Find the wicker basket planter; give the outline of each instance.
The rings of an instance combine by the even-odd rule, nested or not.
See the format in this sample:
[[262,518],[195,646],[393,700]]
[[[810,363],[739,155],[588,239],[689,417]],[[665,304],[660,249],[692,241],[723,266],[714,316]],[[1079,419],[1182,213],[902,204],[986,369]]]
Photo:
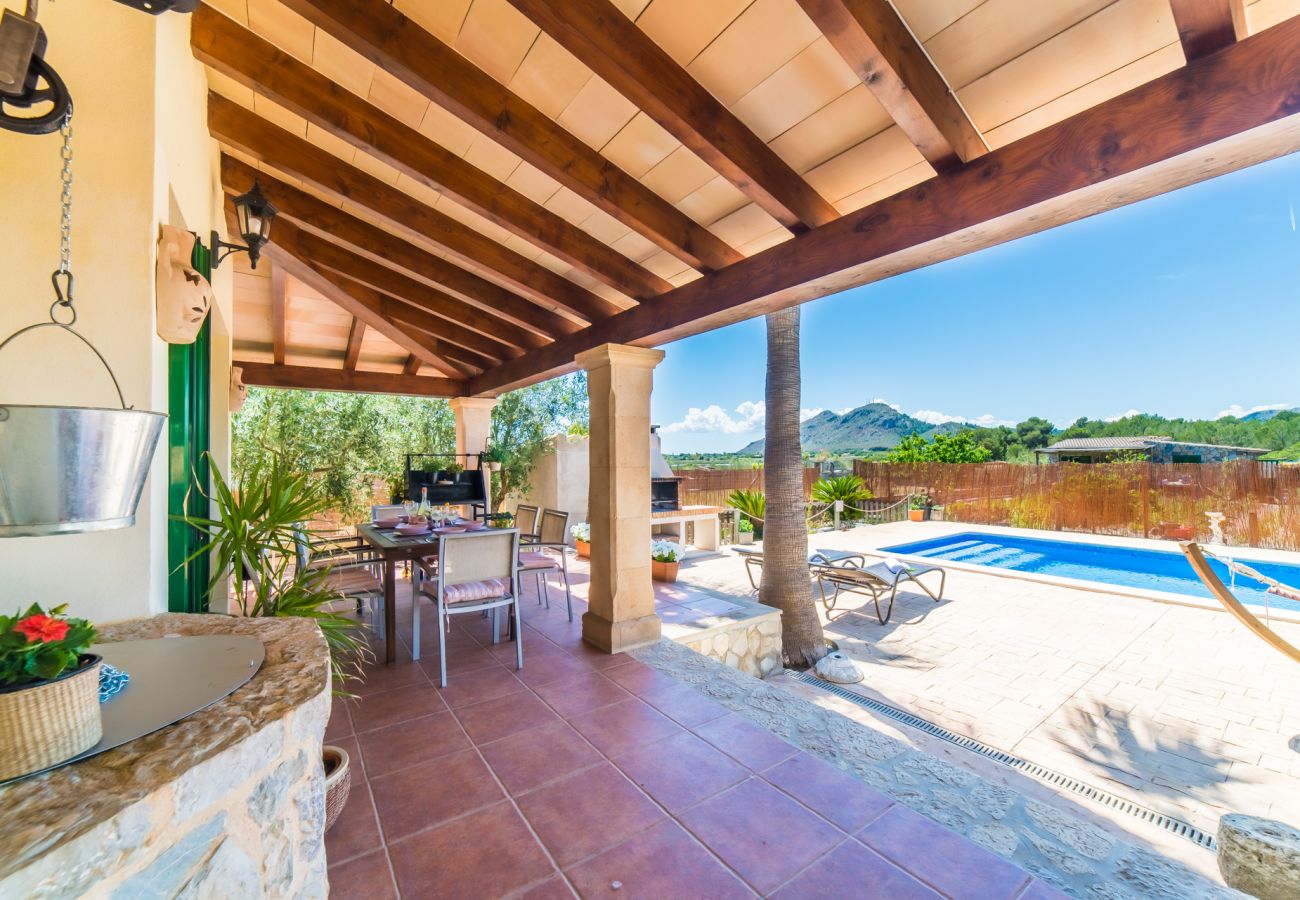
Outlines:
[[321,748],[325,772],[325,806],[326,810],[325,827],[326,832],[333,826],[345,807],[350,791],[351,784],[350,761],[349,756],[343,749],[336,746],[326,745]]
[[98,691],[101,657],[89,654],[81,656],[81,666],[50,680],[0,689],[0,781],[40,771],[77,755],[98,743],[103,735]]

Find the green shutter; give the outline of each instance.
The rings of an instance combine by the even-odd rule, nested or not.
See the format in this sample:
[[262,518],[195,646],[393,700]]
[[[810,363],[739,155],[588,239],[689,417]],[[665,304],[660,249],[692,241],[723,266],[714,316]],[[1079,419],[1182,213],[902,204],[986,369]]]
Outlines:
[[[170,516],[208,515],[209,468],[206,453],[210,447],[211,377],[211,312],[192,345],[171,344],[168,349],[169,389],[169,485],[168,508]],[[202,534],[181,521],[171,517],[168,532],[168,609],[172,612],[204,612],[208,610],[207,584],[210,569],[208,557],[204,555],[185,565],[183,561],[205,543]],[[210,250],[197,240],[192,263],[205,278],[210,278]]]

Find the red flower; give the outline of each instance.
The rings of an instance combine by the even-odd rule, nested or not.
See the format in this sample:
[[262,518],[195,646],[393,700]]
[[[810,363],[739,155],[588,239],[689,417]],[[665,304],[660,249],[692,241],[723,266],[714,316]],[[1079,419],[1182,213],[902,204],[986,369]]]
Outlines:
[[66,636],[69,630],[69,623],[46,615],[34,615],[17,622],[15,630],[25,635],[29,643],[39,641],[45,643],[61,640]]

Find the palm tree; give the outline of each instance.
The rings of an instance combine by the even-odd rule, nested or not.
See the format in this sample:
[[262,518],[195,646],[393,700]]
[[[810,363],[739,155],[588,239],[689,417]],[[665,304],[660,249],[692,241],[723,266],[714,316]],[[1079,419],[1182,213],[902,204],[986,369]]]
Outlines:
[[807,527],[803,490],[803,467],[799,417],[801,397],[800,350],[800,309],[796,307],[767,314],[767,356],[764,463],[766,506],[763,537],[764,562],[759,601],[782,611],[783,652],[787,664],[801,669],[812,665],[826,653],[825,639],[812,597],[808,565]]

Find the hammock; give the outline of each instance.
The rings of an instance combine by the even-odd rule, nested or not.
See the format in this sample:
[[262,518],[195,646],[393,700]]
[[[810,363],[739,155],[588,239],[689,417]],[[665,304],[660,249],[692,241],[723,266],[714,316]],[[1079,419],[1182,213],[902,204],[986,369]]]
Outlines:
[[1210,566],[1207,556],[1217,559],[1225,565],[1234,576],[1238,574],[1250,578],[1268,586],[1267,593],[1300,601],[1300,590],[1281,583],[1231,559],[1217,555],[1193,542],[1184,542],[1180,546],[1196,574],[1216,598],[1245,626],[1276,649],[1295,661],[1300,663],[1300,650],[1277,634],[1268,625],[1261,621],[1240,602],[1224,584]]

